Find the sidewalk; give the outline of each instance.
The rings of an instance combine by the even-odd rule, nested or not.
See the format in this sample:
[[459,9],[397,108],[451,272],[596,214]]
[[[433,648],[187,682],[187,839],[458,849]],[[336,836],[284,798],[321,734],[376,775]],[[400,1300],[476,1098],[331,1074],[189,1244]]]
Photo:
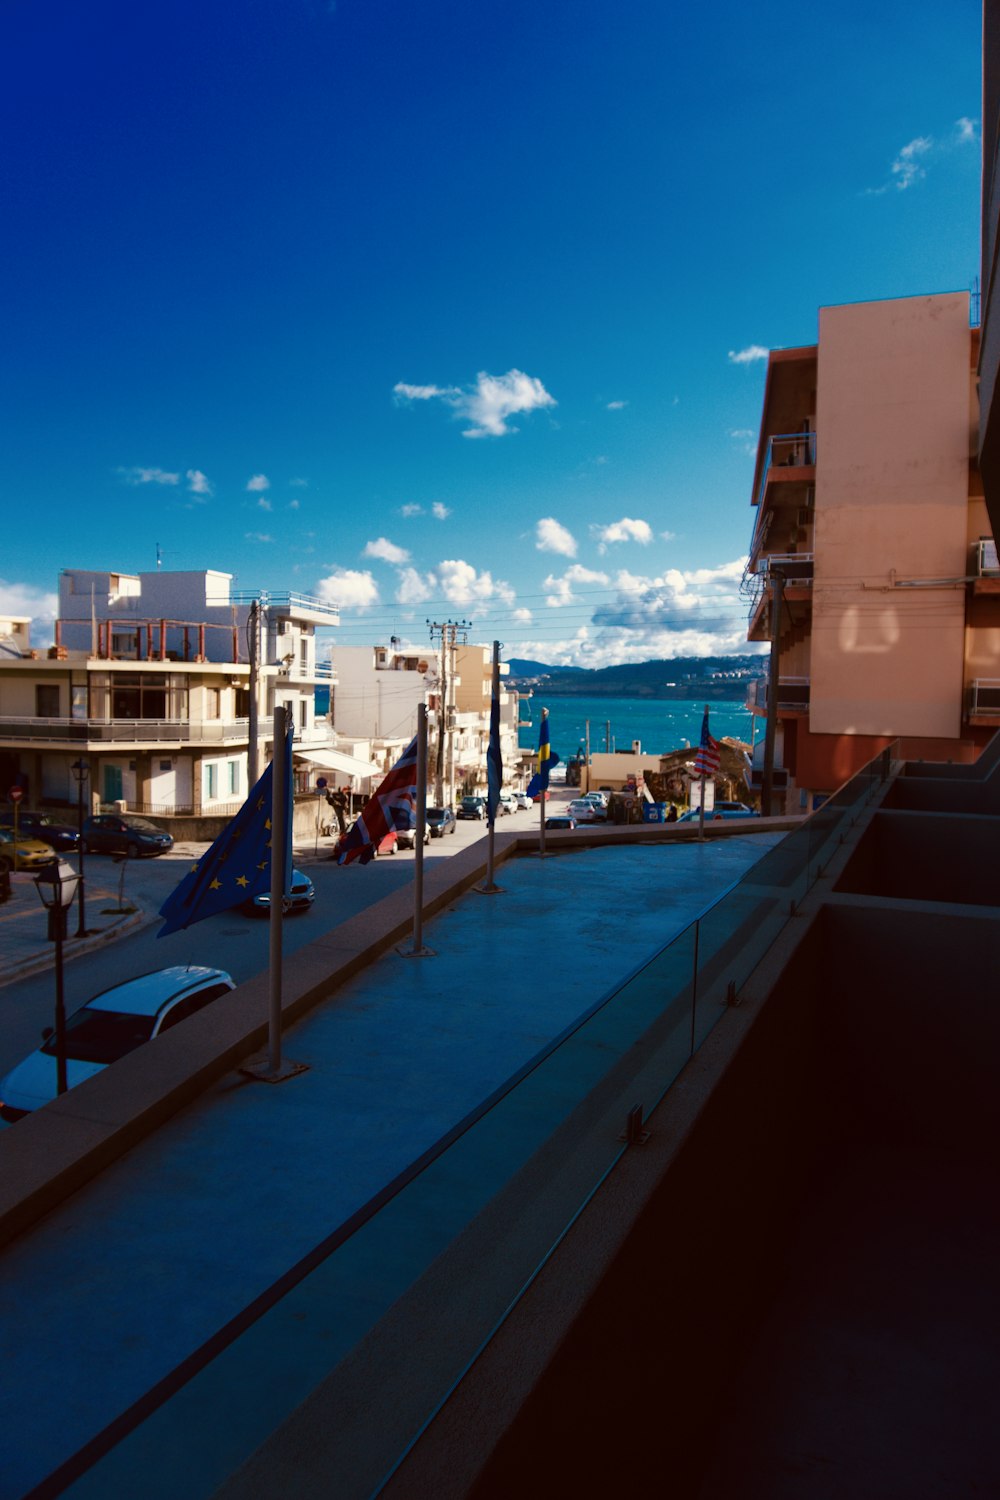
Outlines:
[[[85,912],[87,936],[75,937],[79,922],[76,902],[68,915],[64,962],[134,931],[156,919],[160,901],[151,904],[134,894],[134,878],[121,887],[119,876],[133,872],[137,861],[115,862],[102,858],[85,863]],[[11,875],[11,900],[0,904],[0,987],[29,976],[54,964],[54,944],[47,938],[48,916],[35,887],[34,875],[22,872]],[[189,866],[205,852],[208,843],[180,842],[157,862],[158,868],[169,862],[175,883],[181,879]],[[293,862],[300,867],[328,858],[337,839],[320,836],[317,848],[314,839],[296,840]],[[124,898],[119,900],[120,889],[124,889]]]

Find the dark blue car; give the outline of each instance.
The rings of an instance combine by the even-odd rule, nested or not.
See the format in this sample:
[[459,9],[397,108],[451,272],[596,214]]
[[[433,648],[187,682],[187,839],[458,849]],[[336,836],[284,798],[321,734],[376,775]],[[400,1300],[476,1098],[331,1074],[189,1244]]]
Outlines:
[[83,853],[120,853],[128,857],[153,856],[167,852],[174,845],[172,837],[150,821],[142,817],[117,813],[91,816],[85,819],[83,827]]

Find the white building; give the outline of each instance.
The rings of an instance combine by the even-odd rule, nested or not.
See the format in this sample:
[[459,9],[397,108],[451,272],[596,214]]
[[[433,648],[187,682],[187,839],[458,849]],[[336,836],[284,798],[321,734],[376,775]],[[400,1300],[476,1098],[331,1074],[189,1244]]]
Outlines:
[[24,784],[31,805],[72,803],[76,796],[72,766],[82,761],[88,772],[88,804],[95,807],[124,803],[127,809],[162,816],[230,815],[248,794],[251,672],[247,627],[254,598],[262,606],[257,689],[261,770],[270,752],[270,727],[276,705],[288,706],[294,717],[296,758],[302,767],[331,743],[329,723],[315,714],[315,683],[331,679],[330,665],[316,663],[315,626],[338,624],[338,609],[298,594],[237,594],[230,591],[231,575],[214,571],[138,574],[65,570],[60,577],[60,615],[55,625],[55,644],[44,658],[29,648],[25,620],[0,621],[0,784]]

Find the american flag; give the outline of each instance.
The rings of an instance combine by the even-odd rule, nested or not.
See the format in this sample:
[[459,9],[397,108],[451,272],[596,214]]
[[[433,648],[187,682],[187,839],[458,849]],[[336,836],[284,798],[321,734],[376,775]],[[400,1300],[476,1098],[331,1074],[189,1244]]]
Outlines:
[[357,859],[363,864],[373,859],[380,843],[391,831],[415,827],[416,818],[417,780],[417,740],[415,736],[407,748],[366,803],[351,830],[338,841],[332,856],[342,865]]
[[706,705],[702,724],[700,741],[694,764],[694,774],[698,776],[712,776],[720,770],[720,748],[718,742],[712,737],[709,727],[709,713]]

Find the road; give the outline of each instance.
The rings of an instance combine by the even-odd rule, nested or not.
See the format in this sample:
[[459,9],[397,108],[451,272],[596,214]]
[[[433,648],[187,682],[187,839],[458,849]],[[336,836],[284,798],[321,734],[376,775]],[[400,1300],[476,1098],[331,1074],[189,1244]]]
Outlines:
[[[157,921],[102,948],[76,957],[64,967],[66,1011],[71,1013],[100,991],[137,975],[172,964],[204,964],[226,969],[239,984],[267,968],[268,922],[232,910],[159,940]],[[315,882],[316,900],[312,911],[287,918],[282,945],[286,958],[327,931],[412,881],[415,853],[404,849],[360,867],[357,863],[342,867],[327,858],[312,859],[312,847],[303,843],[301,865]],[[0,1078],[39,1045],[42,1027],[53,1025],[54,989],[52,970],[44,970],[0,989]],[[93,855],[90,860],[100,863],[104,884],[113,887],[118,870],[125,868],[125,894],[145,912],[155,912],[189,867],[191,853],[113,865],[106,857]],[[455,834],[431,841],[425,852],[425,869],[487,835],[485,822],[459,821]],[[504,833],[538,827],[538,808],[500,818],[496,828]],[[99,913],[91,913],[87,924],[100,925]]]

